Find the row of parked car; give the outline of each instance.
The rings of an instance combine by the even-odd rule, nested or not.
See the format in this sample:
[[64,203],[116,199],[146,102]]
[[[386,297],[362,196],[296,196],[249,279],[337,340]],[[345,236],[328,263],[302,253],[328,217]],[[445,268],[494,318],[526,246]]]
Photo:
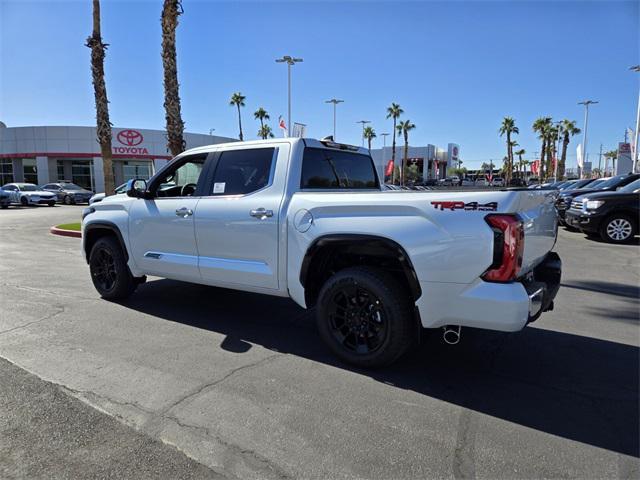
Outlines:
[[57,203],[62,203],[68,205],[84,203],[90,203],[90,199],[94,196],[93,192],[85,189],[71,182],[62,182],[50,183],[40,186],[30,183],[23,183],[17,182],[3,185],[0,189],[0,207],[4,209],[8,208],[12,204],[25,206],[40,205],[47,205],[52,207]]
[[627,243],[633,240],[638,233],[638,223],[640,215],[640,174],[628,174],[605,178],[574,180],[549,185],[545,188],[558,190],[556,205],[560,224],[570,229],[579,230],[589,236],[598,237],[605,241],[612,243]]

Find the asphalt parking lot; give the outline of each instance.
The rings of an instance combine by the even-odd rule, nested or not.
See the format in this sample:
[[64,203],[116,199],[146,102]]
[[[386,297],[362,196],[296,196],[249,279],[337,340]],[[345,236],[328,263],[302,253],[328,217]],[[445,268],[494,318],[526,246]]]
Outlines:
[[[564,261],[563,280],[555,310],[521,332],[509,334],[464,330],[459,346],[445,346],[437,334],[426,338],[418,351],[391,368],[377,371],[357,370],[338,363],[318,340],[311,315],[287,300],[152,278],[124,303],[110,303],[99,298],[90,281],[78,239],[49,235],[48,226],[78,220],[82,207],[16,208],[0,212],[0,358],[0,376],[6,388],[24,389],[36,382],[46,382],[44,402],[60,402],[60,411],[50,414],[85,432],[105,424],[111,456],[83,447],[87,458],[111,458],[119,453],[110,442],[119,435],[133,446],[120,452],[152,449],[138,461],[161,462],[164,447],[177,466],[173,478],[184,472],[239,478],[637,478],[639,474],[639,319],[640,245],[611,246],[562,229],[556,249]],[[0,469],[0,476],[25,478],[25,464],[38,462],[33,472],[74,472],[64,463],[83,461],[75,445],[32,434],[39,426],[30,410],[37,409],[17,393],[0,397]],[[161,467],[136,472],[135,462],[128,462],[114,474],[100,470],[103,477],[134,478],[166,477]],[[8,434],[24,440],[6,441]],[[44,452],[38,442],[49,444]]]

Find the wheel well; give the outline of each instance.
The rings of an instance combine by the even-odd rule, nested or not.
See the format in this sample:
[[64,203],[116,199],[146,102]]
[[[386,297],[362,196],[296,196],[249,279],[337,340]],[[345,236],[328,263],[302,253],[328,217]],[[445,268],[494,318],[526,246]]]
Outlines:
[[128,261],[128,253],[121,234],[119,230],[115,225],[109,224],[91,224],[85,227],[84,238],[84,246],[87,264],[88,263],[91,251],[96,242],[101,238],[108,236],[111,236],[117,239],[125,255],[126,260]]
[[394,275],[399,282],[407,288],[414,300],[418,299],[421,295],[420,285],[411,262],[404,249],[394,241],[385,238],[366,235],[334,235],[317,239],[308,249],[302,264],[300,276],[300,281],[305,289],[305,302],[308,307],[315,305],[319,293],[324,283],[335,273],[345,268],[353,266],[370,266],[380,268]]

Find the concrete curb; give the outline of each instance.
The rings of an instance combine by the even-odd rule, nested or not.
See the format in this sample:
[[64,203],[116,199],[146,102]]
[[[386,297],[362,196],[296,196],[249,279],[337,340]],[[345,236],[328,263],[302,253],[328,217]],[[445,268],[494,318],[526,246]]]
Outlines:
[[64,236],[68,237],[81,238],[81,232],[72,230],[60,229],[54,226],[50,228],[50,233],[54,235]]

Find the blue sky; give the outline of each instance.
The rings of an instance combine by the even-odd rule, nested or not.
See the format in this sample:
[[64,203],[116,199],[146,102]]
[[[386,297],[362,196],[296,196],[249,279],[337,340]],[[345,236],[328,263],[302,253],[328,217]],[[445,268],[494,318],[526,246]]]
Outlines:
[[[338,107],[338,140],[360,143],[360,119],[370,120],[378,133],[392,131],[384,110],[394,100],[417,127],[411,134],[410,145],[459,143],[465,166],[476,166],[483,160],[503,158],[505,147],[497,132],[502,116],[513,116],[522,131],[518,139],[530,159],[540,146],[530,129],[532,121],[540,115],[575,119],[582,128],[583,110],[576,102],[589,97],[601,102],[591,109],[589,128],[589,157],[595,160],[601,142],[606,150],[616,147],[627,126],[634,126],[640,76],[628,71],[629,66],[639,63],[639,2],[554,1],[350,2],[237,2],[185,0],[178,33],[178,55],[183,115],[187,131],[206,133],[213,127],[219,135],[237,136],[237,117],[227,100],[235,90],[247,96],[243,117],[246,138],[254,138],[259,127],[252,114],[261,105],[269,111],[274,131],[278,115],[286,116],[286,67],[273,61],[285,53],[305,58],[293,71],[293,119],[309,125],[308,135],[318,137],[332,133],[332,109],[323,101],[336,96],[346,101]],[[94,107],[89,65],[89,50],[83,44],[91,29],[91,1],[34,1],[0,0],[0,119],[8,125],[93,125]],[[135,1],[102,0],[103,39],[110,44],[105,65],[112,123],[117,127],[164,128],[160,29],[161,0]],[[574,155],[578,138],[569,150]]]

